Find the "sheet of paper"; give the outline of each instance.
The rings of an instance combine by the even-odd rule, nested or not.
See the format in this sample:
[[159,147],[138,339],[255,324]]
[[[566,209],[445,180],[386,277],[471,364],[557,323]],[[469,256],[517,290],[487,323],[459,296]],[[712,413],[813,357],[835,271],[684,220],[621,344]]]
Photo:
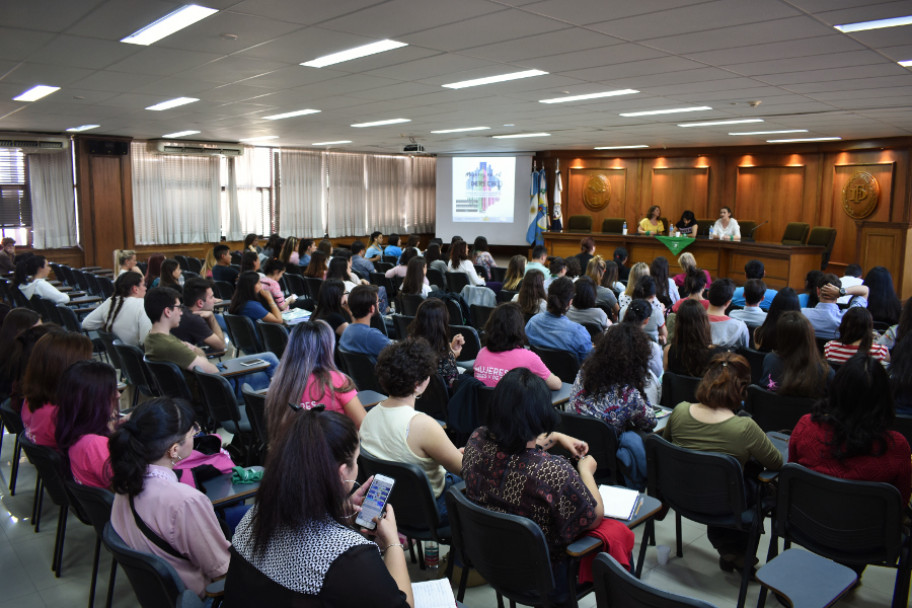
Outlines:
[[604,511],[605,517],[620,519],[630,519],[633,513],[639,494],[636,490],[616,486],[600,485],[599,490],[604,507]]
[[412,582],[412,588],[415,608],[454,608],[456,605],[456,600],[448,579],[442,578],[433,580],[420,582]]

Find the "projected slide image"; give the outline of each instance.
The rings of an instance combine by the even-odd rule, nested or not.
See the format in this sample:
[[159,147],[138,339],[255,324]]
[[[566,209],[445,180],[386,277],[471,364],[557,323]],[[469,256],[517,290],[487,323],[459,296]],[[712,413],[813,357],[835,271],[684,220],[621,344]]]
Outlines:
[[513,221],[515,182],[515,157],[453,157],[453,176],[452,217],[454,222],[487,222],[500,223]]

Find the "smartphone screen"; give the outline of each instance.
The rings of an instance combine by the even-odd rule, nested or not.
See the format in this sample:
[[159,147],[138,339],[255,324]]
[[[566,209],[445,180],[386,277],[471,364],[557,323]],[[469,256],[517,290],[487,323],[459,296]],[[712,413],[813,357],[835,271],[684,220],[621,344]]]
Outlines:
[[371,530],[375,529],[376,524],[373,520],[381,515],[386,504],[394,484],[395,480],[387,476],[376,474],[362,504],[362,509],[357,516],[355,521],[358,525]]

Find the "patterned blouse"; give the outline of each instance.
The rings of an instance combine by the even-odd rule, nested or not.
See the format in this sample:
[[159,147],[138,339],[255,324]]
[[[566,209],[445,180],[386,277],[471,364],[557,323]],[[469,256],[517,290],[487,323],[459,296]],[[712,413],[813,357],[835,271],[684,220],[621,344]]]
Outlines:
[[483,266],[485,269],[486,278],[489,282],[492,278],[492,273],[491,269],[496,265],[494,259],[490,253],[486,251],[476,252],[476,254],[474,263]]
[[527,517],[540,526],[547,541],[552,563],[560,561],[568,545],[582,535],[596,519],[596,502],[571,463],[562,457],[552,455],[539,449],[525,449],[517,454],[506,453],[490,436],[486,427],[479,427],[471,436],[464,452],[462,475],[466,483],[466,495],[473,502],[491,510]]
[[653,408],[649,405],[639,390],[632,386],[616,384],[609,387],[606,392],[595,395],[588,394],[584,389],[581,378],[581,373],[578,373],[571,391],[570,406],[576,413],[601,418],[620,434],[628,429],[628,423],[637,429],[644,431],[650,431],[655,427],[657,422]]
[[460,374],[456,362],[456,358],[452,351],[448,350],[447,355],[441,358],[438,362],[438,367],[437,372],[444,380],[448,388],[451,389],[458,378]]

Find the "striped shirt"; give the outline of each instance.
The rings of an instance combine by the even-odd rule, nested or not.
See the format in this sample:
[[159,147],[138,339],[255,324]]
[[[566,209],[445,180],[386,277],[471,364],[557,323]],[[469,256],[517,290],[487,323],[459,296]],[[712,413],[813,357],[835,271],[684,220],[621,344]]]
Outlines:
[[[858,346],[844,344],[836,340],[830,340],[825,345],[824,351],[825,357],[828,361],[839,364],[843,364],[858,352]],[[879,360],[885,366],[889,365],[889,352],[885,347],[879,344],[872,344],[869,351],[869,355]]]

